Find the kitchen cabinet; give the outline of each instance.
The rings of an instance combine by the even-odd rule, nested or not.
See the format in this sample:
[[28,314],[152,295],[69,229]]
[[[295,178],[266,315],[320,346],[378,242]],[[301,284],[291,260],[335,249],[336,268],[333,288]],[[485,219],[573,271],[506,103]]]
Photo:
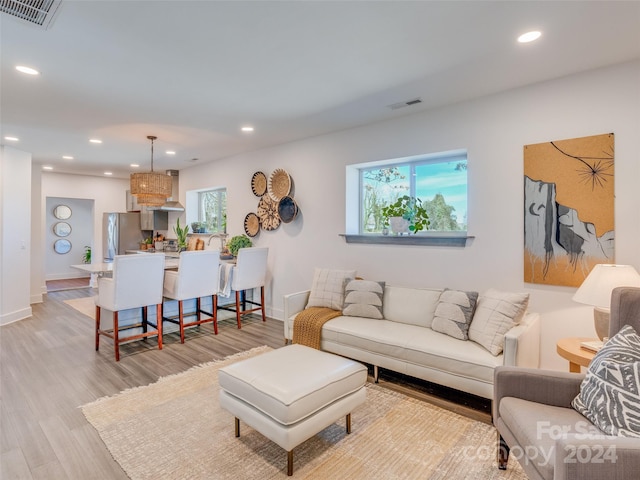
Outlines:
[[168,230],[168,212],[164,211],[154,210],[148,210],[144,205],[141,209],[141,229],[144,230],[154,231],[161,230]]

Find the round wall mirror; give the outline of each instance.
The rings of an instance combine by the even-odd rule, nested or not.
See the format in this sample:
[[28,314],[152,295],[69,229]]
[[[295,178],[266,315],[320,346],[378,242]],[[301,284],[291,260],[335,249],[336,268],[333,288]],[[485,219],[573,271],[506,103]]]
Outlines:
[[62,237],[66,237],[70,234],[72,229],[70,225],[66,222],[58,222],[53,226],[53,230],[56,236]]
[[54,242],[54,251],[59,254],[66,254],[70,251],[72,246],[70,241],[66,239],[59,239]]
[[66,205],[59,205],[54,208],[53,212],[55,217],[62,220],[70,218],[72,214],[72,212],[71,208]]

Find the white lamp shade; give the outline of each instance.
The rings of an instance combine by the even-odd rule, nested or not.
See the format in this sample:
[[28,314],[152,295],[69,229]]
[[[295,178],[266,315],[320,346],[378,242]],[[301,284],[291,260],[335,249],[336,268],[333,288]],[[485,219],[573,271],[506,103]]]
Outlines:
[[591,305],[597,307],[609,309],[610,307],[611,293],[614,288],[623,286],[640,287],[640,275],[633,266],[627,265],[603,264],[597,264],[592,270],[581,285],[572,298],[575,302]]

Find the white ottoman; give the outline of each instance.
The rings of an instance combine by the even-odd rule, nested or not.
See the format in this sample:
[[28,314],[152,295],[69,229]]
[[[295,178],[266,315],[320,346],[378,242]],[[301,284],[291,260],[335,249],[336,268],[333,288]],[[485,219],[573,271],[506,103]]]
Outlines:
[[239,424],[240,419],[288,452],[287,469],[288,476],[293,474],[293,448],[346,415],[346,431],[350,434],[351,422],[350,412],[366,400],[365,384],[367,377],[367,368],[360,363],[335,355],[296,344],[290,345],[225,367],[219,370],[220,405],[235,416],[235,437],[240,435]]

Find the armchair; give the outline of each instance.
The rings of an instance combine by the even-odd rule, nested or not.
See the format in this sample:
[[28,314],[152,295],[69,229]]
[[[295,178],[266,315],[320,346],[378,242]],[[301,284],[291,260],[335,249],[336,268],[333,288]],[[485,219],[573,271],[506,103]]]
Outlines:
[[[531,480],[554,480],[627,479],[638,478],[640,470],[640,438],[610,436],[603,433],[586,418],[571,407],[571,402],[579,392],[584,374],[570,373],[513,367],[499,367],[495,369],[493,411],[493,422],[498,432],[498,465],[500,469],[506,469],[509,452],[513,454]],[[620,287],[612,291],[609,337],[613,336],[625,325],[631,325],[640,333],[640,288]]]

